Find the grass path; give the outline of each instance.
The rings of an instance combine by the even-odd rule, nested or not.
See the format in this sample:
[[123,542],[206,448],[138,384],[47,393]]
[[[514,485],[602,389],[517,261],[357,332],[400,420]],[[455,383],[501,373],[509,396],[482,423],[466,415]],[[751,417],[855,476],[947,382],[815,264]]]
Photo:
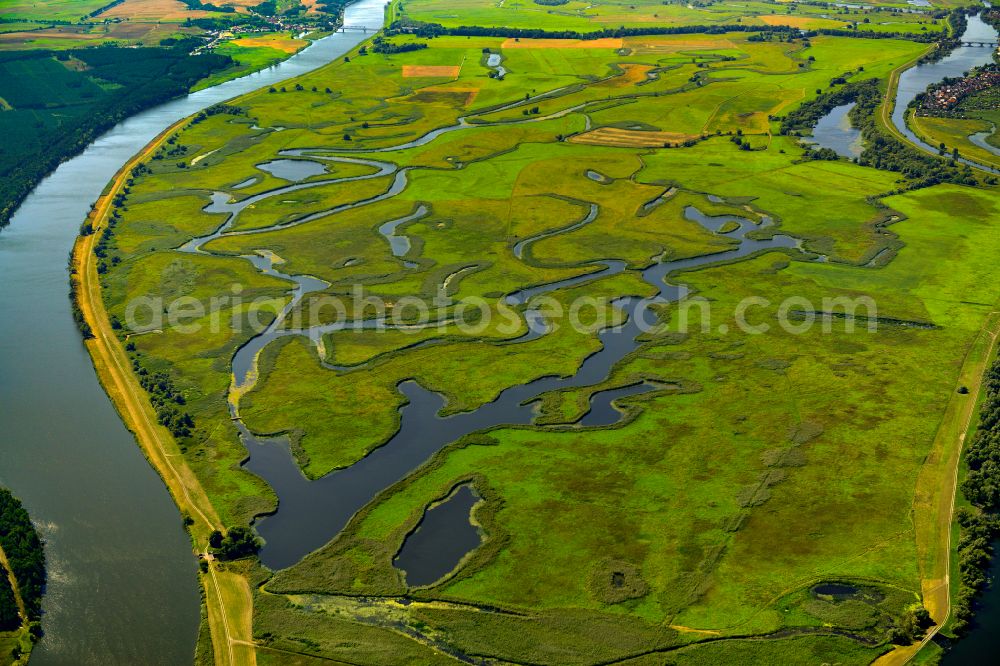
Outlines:
[[952,525],[961,454],[975,415],[985,373],[994,354],[1000,334],[1000,311],[993,311],[987,317],[982,329],[966,355],[958,379],[956,388],[964,386],[969,389],[968,394],[953,393],[939,427],[931,450],[918,477],[913,506],[913,513],[920,567],[923,602],[936,624],[920,643],[895,649],[874,662],[879,666],[896,666],[909,663],[950,619],[950,581]]
[[[94,233],[78,238],[73,250],[73,263],[78,281],[75,287],[78,304],[95,337],[86,343],[98,376],[126,426],[132,431],[147,458],[162,478],[180,511],[196,520],[191,527],[192,538],[207,550],[207,536],[213,530],[223,530],[223,524],[200,483],[186,463],[172,435],[159,424],[147,395],[132,372],[128,355],[112,330],[102,297],[93,249],[106,225],[113,200],[128,178],[133,167],[151,155],[184,123],[185,119],[169,127],[122,167],[96,204],[90,218]],[[209,574],[201,576],[215,656],[215,664],[255,666],[256,650],[245,646],[252,644],[252,598],[246,578],[230,572],[216,572],[218,564],[209,558]]]
[[19,589],[17,581],[7,557],[1,546],[0,548],[0,561],[7,573],[8,580],[14,595],[16,604],[18,608],[18,612],[21,619],[22,627],[28,626],[28,617],[25,605]]

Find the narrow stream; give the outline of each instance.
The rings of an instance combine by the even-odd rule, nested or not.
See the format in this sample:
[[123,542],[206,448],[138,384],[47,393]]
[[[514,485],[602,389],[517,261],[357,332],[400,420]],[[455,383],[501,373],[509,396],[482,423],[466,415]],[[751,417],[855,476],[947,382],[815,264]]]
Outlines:
[[[37,186],[0,234],[0,310],[8,316],[0,342],[0,411],[0,481],[22,499],[46,541],[49,579],[43,606],[44,636],[32,653],[31,666],[175,665],[192,663],[199,620],[199,594],[196,563],[177,508],[100,387],[71,316],[68,298],[67,256],[91,204],[122,165],[169,125],[206,107],[313,70],[342,55],[370,34],[349,31],[318,40],[296,55],[274,67],[188,95],[130,117],[94,141],[82,154],[63,163]],[[363,0],[347,8],[347,24],[381,27],[385,0]]]

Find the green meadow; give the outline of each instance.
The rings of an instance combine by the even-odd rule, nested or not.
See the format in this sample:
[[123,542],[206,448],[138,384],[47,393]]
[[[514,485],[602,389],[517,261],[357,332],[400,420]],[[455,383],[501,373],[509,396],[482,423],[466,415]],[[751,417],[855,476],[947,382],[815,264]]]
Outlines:
[[[789,235],[796,245],[670,274],[666,281],[690,288],[685,300],[656,306],[657,325],[597,383],[543,394],[532,425],[500,426],[456,440],[364,507],[335,538],[288,569],[258,572],[254,622],[260,664],[312,658],[368,664],[456,663],[455,657],[539,664],[868,663],[893,648],[887,637],[905,611],[921,603],[921,559],[912,515],[914,491],[965,356],[996,304],[999,198],[995,187],[940,185],[906,192],[903,176],[839,160],[812,160],[795,138],[778,134],[779,117],[845,81],[881,79],[925,48],[914,41],[824,37],[760,43],[732,33],[626,38],[620,45],[439,36],[421,50],[391,55],[359,52],[285,84],[253,93],[182,129],[133,177],[103,258],[103,295],[138,366],[171,377],[195,426],[179,443],[226,525],[245,525],[278,505],[271,488],[239,465],[246,457],[226,404],[232,399],[251,432],[287,435],[292,456],[308,480],[351,466],[387,441],[399,429],[402,381],[413,380],[446,398],[442,416],[475,410],[508,389],[549,375],[572,376],[602,345],[596,332],[563,325],[525,342],[525,308],[503,300],[520,289],[595,273],[602,260],[621,260],[623,271],[555,289],[549,296],[564,309],[588,296],[611,324],[624,319],[614,299],[655,293],[640,272],[659,262],[704,257],[736,247],[738,240],[692,221],[690,212],[750,219],[753,238]],[[217,322],[245,322],[258,298],[268,323],[292,300],[290,281],[257,271],[243,256],[276,256],[278,271],[323,279],[321,294],[352,304],[358,293],[391,309],[404,299],[444,297],[446,320],[440,326],[290,335],[262,349],[250,386],[232,392],[232,357],[253,332]],[[749,12],[740,5],[617,4],[541,6],[533,3],[409,0],[402,10],[415,19],[444,23],[569,28],[633,25],[699,11],[720,23]],[[467,482],[482,500],[472,512],[483,542],[441,580],[411,587],[392,561],[427,509]],[[180,298],[205,306],[178,326],[131,327],[129,313],[137,298]],[[623,418],[612,426],[581,427],[595,392],[650,381],[656,389],[615,403]],[[294,185],[259,166],[276,158],[319,161],[327,170]],[[204,211],[213,199],[246,204],[224,233],[193,253],[177,249],[227,222],[225,214]],[[458,325],[460,298],[482,301],[491,320],[474,332]],[[410,241],[396,254],[380,226],[420,212],[395,230]],[[405,171],[402,187],[390,189],[398,176],[340,158],[375,160]],[[817,592],[814,586],[834,581],[856,588],[848,600]],[[287,316],[328,324],[332,315],[301,305]],[[863,317],[839,316],[838,302],[875,303]],[[491,78],[488,53],[501,54],[507,76]],[[753,16],[785,12],[773,3],[751,3]]]

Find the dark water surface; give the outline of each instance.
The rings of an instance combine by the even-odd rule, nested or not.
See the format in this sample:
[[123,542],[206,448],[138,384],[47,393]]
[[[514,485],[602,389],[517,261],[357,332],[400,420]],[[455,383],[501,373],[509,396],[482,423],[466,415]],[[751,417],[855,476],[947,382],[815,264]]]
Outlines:
[[833,150],[839,155],[850,159],[860,156],[863,149],[861,131],[852,126],[848,114],[855,104],[851,103],[836,107],[819,120],[812,132],[812,137],[805,141]]
[[417,530],[407,537],[399,554],[394,561],[395,566],[405,572],[407,584],[413,586],[428,585],[438,580],[453,570],[467,553],[479,546],[481,539],[478,528],[470,522],[471,511],[479,499],[469,485],[463,485],[441,503],[427,510]]
[[[63,164],[34,190],[0,234],[0,309],[5,319],[0,348],[0,481],[21,498],[45,537],[50,579],[43,603],[45,636],[32,654],[32,665],[186,664],[192,662],[199,619],[199,597],[195,561],[177,509],[101,389],[71,317],[68,297],[67,258],[82,220],[116,170],[168,125],[202,108],[316,68],[341,55],[367,35],[359,32],[333,34],[273,68],[198,92],[131,117],[95,141],[80,155]],[[381,27],[385,0],[363,0],[347,10],[347,24]]]

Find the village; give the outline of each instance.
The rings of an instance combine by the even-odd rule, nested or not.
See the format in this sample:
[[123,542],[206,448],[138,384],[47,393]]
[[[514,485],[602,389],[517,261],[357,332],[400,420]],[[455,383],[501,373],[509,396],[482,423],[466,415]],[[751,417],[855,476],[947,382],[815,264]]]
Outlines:
[[919,98],[918,115],[950,115],[961,100],[972,94],[993,86],[1000,84],[1000,65],[990,64],[972,71],[968,76],[957,79],[946,79],[941,85],[931,88]]

